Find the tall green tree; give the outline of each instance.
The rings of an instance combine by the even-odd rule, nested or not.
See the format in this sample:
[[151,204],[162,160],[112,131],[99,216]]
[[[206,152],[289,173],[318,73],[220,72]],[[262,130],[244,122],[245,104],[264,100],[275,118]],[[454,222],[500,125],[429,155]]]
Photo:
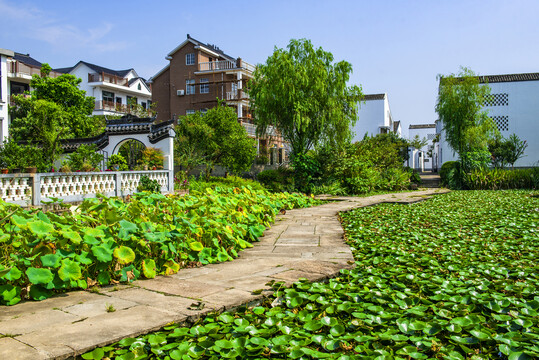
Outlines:
[[487,116],[487,112],[482,109],[485,99],[490,93],[490,87],[486,84],[481,84],[478,76],[470,69],[463,67],[458,75],[452,74],[448,76],[439,76],[440,84],[436,110],[443,125],[446,140],[450,146],[459,156],[462,168],[467,164],[487,165],[489,161],[488,143],[491,138],[496,135],[497,130],[491,119]]
[[304,39],[298,40],[292,39],[286,49],[276,48],[265,64],[259,65],[254,73],[254,78],[249,82],[248,87],[257,130],[260,135],[264,134],[269,126],[274,126],[280,131],[284,139],[290,144],[293,156],[306,153],[311,148],[326,143],[338,148],[351,139],[350,129],[356,119],[357,103],[362,97],[361,89],[357,86],[348,87],[347,83],[352,72],[352,65],[344,60],[333,64],[333,55],[321,48],[315,49],[310,41]]
[[175,142],[175,157],[176,163],[183,166],[187,171],[200,164],[206,164],[206,177],[209,177],[215,165],[221,165],[234,174],[244,171],[248,171],[253,163],[256,153],[254,140],[249,138],[243,126],[238,123],[235,111],[221,102],[217,106],[209,110],[205,114],[198,112],[181,118],[175,129],[177,135]]

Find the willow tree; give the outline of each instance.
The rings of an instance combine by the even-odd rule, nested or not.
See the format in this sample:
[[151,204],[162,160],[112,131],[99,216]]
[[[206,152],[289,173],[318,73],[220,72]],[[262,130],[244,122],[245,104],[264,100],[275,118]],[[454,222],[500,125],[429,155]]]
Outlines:
[[286,49],[276,48],[265,64],[259,65],[255,71],[253,79],[249,82],[248,89],[254,114],[254,119],[259,135],[264,134],[269,126],[273,126],[279,130],[285,140],[290,144],[293,156],[306,153],[311,148],[324,143],[339,147],[351,138],[351,126],[355,123],[357,112],[357,103],[362,97],[361,89],[357,86],[348,87],[347,83],[352,72],[352,65],[344,60],[333,64],[333,55],[321,48],[315,49],[310,41],[304,39],[298,40],[292,39]]
[[446,140],[451,148],[458,153],[463,168],[467,159],[471,163],[477,163],[483,165],[489,164],[490,156],[488,149],[488,142],[497,132],[496,128],[486,111],[482,109],[485,100],[490,93],[490,87],[485,84],[481,84],[479,76],[469,69],[462,68],[458,75],[452,74],[448,76],[439,76],[440,81],[439,92],[436,108],[439,118],[442,122]]

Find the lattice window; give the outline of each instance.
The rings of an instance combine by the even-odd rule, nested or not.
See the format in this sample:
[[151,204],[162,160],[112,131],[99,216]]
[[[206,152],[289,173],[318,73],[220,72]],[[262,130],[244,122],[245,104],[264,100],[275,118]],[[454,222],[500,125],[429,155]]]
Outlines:
[[508,94],[506,93],[501,93],[497,94],[492,94],[488,95],[485,99],[484,106],[508,106]]
[[490,118],[495,122],[495,123],[499,131],[508,131],[509,129],[509,120],[508,116],[494,116]]
[[427,136],[427,140],[432,140],[436,138],[436,134],[428,134]]

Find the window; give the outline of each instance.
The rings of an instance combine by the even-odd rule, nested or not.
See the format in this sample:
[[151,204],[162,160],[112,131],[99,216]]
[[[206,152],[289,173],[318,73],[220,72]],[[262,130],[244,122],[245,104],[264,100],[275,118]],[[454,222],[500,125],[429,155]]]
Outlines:
[[209,80],[207,78],[204,78],[200,79],[200,93],[203,94],[208,94],[209,92],[209,83],[208,85]]
[[122,98],[120,97],[116,97],[116,104],[121,105],[122,103]]
[[201,114],[206,114],[208,110],[209,109],[205,108],[200,110]]
[[195,80],[193,79],[190,79],[186,80],[186,95],[195,94]]
[[115,97],[114,93],[112,92],[107,91],[103,91],[102,93],[103,101],[106,102],[110,103],[114,103]]
[[508,106],[508,94],[506,93],[501,93],[497,94],[490,94],[485,97],[484,107],[485,106]]
[[138,90],[141,90],[141,84],[138,84]]
[[186,115],[190,115],[195,114],[195,110],[193,110],[189,109],[191,110],[186,110]]
[[142,101],[140,104],[144,110],[146,110],[147,106],[146,102]]
[[186,65],[194,65],[195,63],[195,54],[193,53],[189,53],[187,54],[186,55]]

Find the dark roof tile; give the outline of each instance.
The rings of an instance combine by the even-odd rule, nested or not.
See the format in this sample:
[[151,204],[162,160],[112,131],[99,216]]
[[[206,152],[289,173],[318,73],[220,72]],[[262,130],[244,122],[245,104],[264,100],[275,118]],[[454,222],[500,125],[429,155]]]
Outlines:
[[434,124],[419,124],[417,125],[409,125],[409,129],[425,129],[434,128],[437,126]]
[[42,63],[38,61],[33,58],[28,54],[23,54],[15,52],[14,59],[22,63],[35,67],[41,68]]
[[384,100],[386,96],[386,94],[384,93],[380,94],[370,94],[364,95],[364,96],[363,100],[367,101],[372,100]]

